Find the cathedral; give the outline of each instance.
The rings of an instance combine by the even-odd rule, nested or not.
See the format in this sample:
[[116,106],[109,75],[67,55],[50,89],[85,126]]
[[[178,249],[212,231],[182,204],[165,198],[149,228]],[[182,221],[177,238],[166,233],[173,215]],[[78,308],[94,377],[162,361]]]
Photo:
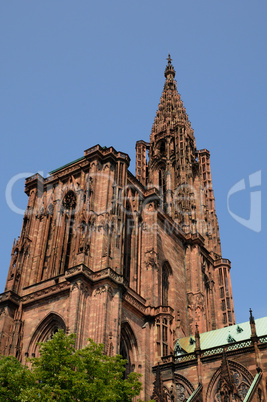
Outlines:
[[230,274],[231,262],[222,256],[219,231],[211,175],[210,154],[207,149],[197,150],[194,133],[177,87],[174,68],[169,55],[165,72],[165,82],[149,141],[139,140],[136,144],[136,166],[135,177],[129,170],[130,159],[127,154],[110,147],[96,145],[85,150],[83,156],[52,171],[46,179],[38,173],[26,179],[25,186],[28,202],[20,235],[13,245],[9,270],[4,293],[0,294],[0,355],[14,355],[24,364],[27,357],[38,356],[38,343],[47,340],[59,329],[76,334],[76,348],[85,347],[88,337],[104,345],[105,354],[120,354],[127,360],[126,375],[132,371],[142,374],[143,389],[140,396],[144,401],[152,398],[157,402],[178,401],[267,401],[266,385],[267,373],[267,318],[254,319],[251,310],[248,322],[236,325]]

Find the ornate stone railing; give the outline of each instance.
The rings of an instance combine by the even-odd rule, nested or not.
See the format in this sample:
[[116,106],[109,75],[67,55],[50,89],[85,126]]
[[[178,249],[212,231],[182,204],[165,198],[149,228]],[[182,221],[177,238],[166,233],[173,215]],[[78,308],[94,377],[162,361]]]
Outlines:
[[196,359],[196,354],[194,353],[189,353],[184,355],[178,356],[175,358],[175,362],[178,363],[184,362],[191,361]]
[[267,334],[266,336],[260,337],[259,338],[259,342],[260,344],[267,343]]
[[164,363],[171,363],[175,361],[175,356],[173,355],[167,355],[169,356],[165,356],[161,358],[162,362],[162,363],[166,364]]
[[216,347],[204,350],[201,355],[203,357],[210,356],[223,353],[224,349],[227,352],[236,351],[234,350],[242,349],[252,346],[252,341],[249,339],[245,341],[236,342],[228,345],[224,345],[220,347]]
[[[215,347],[200,351],[201,355],[201,358],[203,358],[219,354],[222,354],[224,351],[229,352],[235,351],[241,349],[249,348],[249,347],[253,346],[253,343],[251,339],[248,339],[248,340],[237,342],[231,344],[219,346],[220,347]],[[177,363],[179,363],[193,360],[196,358],[196,354],[193,352],[194,353],[189,353],[182,355],[176,356],[175,361]],[[267,336],[264,336],[259,338],[259,343],[267,343]]]

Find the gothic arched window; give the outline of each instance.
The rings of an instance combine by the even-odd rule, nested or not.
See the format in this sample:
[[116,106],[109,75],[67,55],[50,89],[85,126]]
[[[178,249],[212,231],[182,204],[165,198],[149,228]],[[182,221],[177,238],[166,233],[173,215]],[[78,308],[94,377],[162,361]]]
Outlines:
[[133,360],[136,364],[138,361],[138,350],[136,338],[129,324],[127,323],[123,323],[122,326],[121,332],[120,353],[123,358],[123,359],[127,360],[125,367],[124,378],[128,378],[127,377],[134,369],[134,365],[132,365]]
[[194,391],[194,389],[191,383],[184,377],[182,375],[176,374],[175,376],[176,396],[176,402],[184,402],[188,400]]
[[45,342],[51,339],[56,332],[60,329],[66,332],[66,326],[63,320],[58,314],[54,313],[50,313],[38,326],[35,331],[32,337],[27,351],[25,355],[28,356],[34,356],[38,357],[39,353],[39,346],[40,342]]
[[[234,401],[243,401],[245,398],[252,382],[253,381],[253,377],[249,371],[244,367],[236,362],[229,360],[226,364],[224,359],[222,365],[215,373],[212,378],[208,387],[207,394],[207,400],[211,400],[215,402],[222,402],[222,395],[225,401],[229,400]],[[224,374],[226,365],[228,365],[228,376],[226,382]],[[236,393],[238,395],[233,395]]]
[[164,306],[168,306],[169,302],[169,278],[171,273],[171,269],[168,263],[169,262],[165,262],[162,268],[162,305]]
[[128,281],[130,279],[130,275],[131,257],[132,245],[131,247],[132,239],[132,234],[134,226],[134,222],[132,213],[131,212],[131,207],[129,203],[127,201],[126,210],[126,214],[125,231],[125,235],[124,256],[124,274]]
[[66,217],[65,224],[65,230],[67,237],[67,244],[65,257],[64,270],[68,270],[71,254],[71,246],[73,235],[73,229],[74,217],[76,205],[76,197],[75,193],[71,190],[69,190],[64,197],[62,204],[63,206]]

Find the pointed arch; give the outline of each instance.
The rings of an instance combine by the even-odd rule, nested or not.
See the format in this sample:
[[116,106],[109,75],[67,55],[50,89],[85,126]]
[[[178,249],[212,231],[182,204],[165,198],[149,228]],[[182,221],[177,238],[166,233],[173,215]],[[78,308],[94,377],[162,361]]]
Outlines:
[[[230,370],[234,384],[239,396],[241,401],[243,401],[248,390],[253,381],[253,375],[241,364],[231,360],[228,360]],[[220,400],[217,397],[218,390],[220,386],[221,372],[221,366],[215,372],[212,377],[208,387],[205,400],[208,402],[212,400],[216,402]]]
[[123,322],[121,328],[120,352],[123,358],[127,360],[125,373],[125,377],[130,374],[130,372],[134,371],[135,367],[138,363],[139,359],[138,347],[137,340],[133,331],[129,323],[127,322]]
[[67,189],[63,198],[62,203],[62,209],[65,215],[64,220],[64,234],[66,235],[65,244],[63,244],[62,254],[63,262],[61,271],[66,271],[69,267],[72,255],[72,247],[73,239],[74,235],[73,230],[75,214],[77,203],[77,195],[73,189]]
[[177,402],[182,401],[186,401],[194,391],[194,388],[192,384],[183,376],[181,374],[175,373],[175,381],[176,395],[177,399],[176,400]]
[[30,342],[26,353],[29,357],[33,356],[37,356],[39,352],[39,343],[44,342],[48,340],[61,328],[66,333],[66,325],[63,319],[59,314],[55,313],[49,313],[41,322],[37,327],[34,332]]

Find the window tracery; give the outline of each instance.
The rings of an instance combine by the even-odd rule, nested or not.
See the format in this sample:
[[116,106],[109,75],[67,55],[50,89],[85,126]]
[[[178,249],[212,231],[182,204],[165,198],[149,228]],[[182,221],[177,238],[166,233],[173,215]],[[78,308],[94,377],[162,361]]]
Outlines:
[[66,210],[75,209],[76,205],[76,197],[75,193],[71,190],[69,190],[64,197],[63,202],[62,201],[63,206]]
[[253,376],[241,365],[232,361],[230,361],[226,364],[229,365],[228,381],[225,377],[225,373],[222,372],[223,369],[221,368],[217,370],[212,379],[208,388],[206,401],[222,402],[226,402],[230,401],[237,402],[244,401],[251,384],[253,380]]
[[63,320],[58,314],[54,313],[50,313],[38,326],[33,334],[27,351],[25,355],[38,357],[39,353],[39,346],[40,342],[45,342],[53,337],[53,336],[60,328],[66,333],[66,326]]
[[157,352],[159,357],[163,357],[169,355],[171,351],[170,345],[171,343],[171,332],[170,330],[172,322],[170,318],[166,316],[161,316],[156,319],[156,326],[157,348]]
[[176,393],[175,402],[185,402],[189,399],[190,395],[194,392],[194,389],[191,383],[184,377],[178,374],[176,374],[175,377],[175,385]]
[[177,400],[177,402],[182,402],[187,401],[189,396],[188,393],[188,392],[184,386],[180,383],[178,384],[176,384]]
[[250,384],[247,378],[240,372],[236,370],[230,370],[230,371],[232,375],[232,378],[236,388],[238,395],[232,395],[232,393],[229,389],[228,391],[224,390],[224,400],[222,397],[222,388],[223,384],[220,378],[218,382],[216,388],[214,401],[217,402],[225,402],[230,401],[230,394],[231,396],[231,401],[243,401],[249,389],[250,385]]

